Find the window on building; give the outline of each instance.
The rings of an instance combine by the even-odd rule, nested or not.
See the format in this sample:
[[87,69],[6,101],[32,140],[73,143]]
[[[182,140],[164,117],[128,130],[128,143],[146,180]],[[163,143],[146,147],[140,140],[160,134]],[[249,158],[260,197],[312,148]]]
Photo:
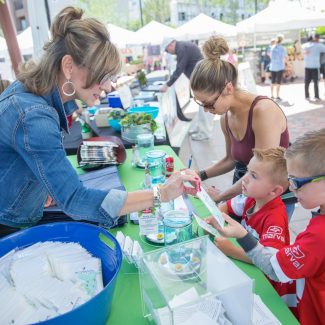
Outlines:
[[6,61],[4,57],[0,57],[0,63],[5,63],[5,61]]
[[32,55],[28,54],[27,55],[23,55],[23,58],[25,62],[26,62],[31,59],[32,59]]
[[21,0],[14,0],[14,6],[15,10],[19,10],[24,8],[23,1]]
[[186,19],[186,13],[184,12],[180,12],[178,13],[178,17],[179,19],[177,20],[181,21],[185,21]]
[[28,27],[27,25],[27,21],[25,17],[21,17],[20,19],[19,17],[19,30],[24,30]]

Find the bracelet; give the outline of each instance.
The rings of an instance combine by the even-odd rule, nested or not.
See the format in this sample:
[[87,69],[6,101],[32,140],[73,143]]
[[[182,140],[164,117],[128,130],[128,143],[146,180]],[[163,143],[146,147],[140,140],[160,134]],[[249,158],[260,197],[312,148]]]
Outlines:
[[208,176],[205,170],[201,170],[200,169],[199,174],[201,181],[203,181],[209,178],[208,177]]
[[158,186],[153,186],[153,192],[154,200],[153,204],[154,202],[154,207],[156,207],[160,208],[161,204],[161,196],[160,187]]

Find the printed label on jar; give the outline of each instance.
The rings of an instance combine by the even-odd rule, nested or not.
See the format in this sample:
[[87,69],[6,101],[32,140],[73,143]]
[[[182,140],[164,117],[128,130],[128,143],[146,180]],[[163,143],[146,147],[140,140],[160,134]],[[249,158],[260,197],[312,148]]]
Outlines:
[[139,212],[139,221],[140,235],[147,235],[155,233],[158,233],[158,217],[154,208],[149,208]]

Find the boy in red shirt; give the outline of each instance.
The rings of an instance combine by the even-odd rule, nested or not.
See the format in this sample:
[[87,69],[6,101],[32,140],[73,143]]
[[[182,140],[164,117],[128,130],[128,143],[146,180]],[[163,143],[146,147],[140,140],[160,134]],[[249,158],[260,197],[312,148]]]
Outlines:
[[[248,172],[243,176],[242,187],[242,194],[235,197],[220,205],[219,208],[222,212],[234,215],[242,218],[241,224],[253,237],[266,247],[278,249],[290,244],[288,223],[288,219],[285,206],[280,197],[281,194],[287,189],[288,185],[286,162],[284,156],[285,148],[280,148],[260,149],[253,149],[254,155],[248,165]],[[214,241],[217,247],[225,254],[231,257],[248,263],[252,263],[251,259],[247,257],[243,248],[234,245],[228,239],[221,237],[216,237]],[[293,305],[290,293],[295,294],[295,283],[285,284],[269,280],[279,294],[286,302],[291,307],[296,307],[296,300],[293,298]],[[209,218],[205,220],[214,227],[216,222],[214,218]]]
[[229,225],[223,229],[215,225],[222,235],[229,237],[235,237],[250,259],[272,280],[285,283],[296,279],[297,287],[298,310],[300,323],[304,325],[324,324],[325,306],[325,193],[325,166],[324,162],[325,152],[325,128],[317,131],[307,133],[294,142],[287,150],[285,155],[289,177],[290,187],[303,207],[309,209],[320,207],[318,211],[313,213],[311,220],[306,229],[298,235],[295,242],[280,249],[271,251],[256,240],[245,228],[224,213],[224,217]]

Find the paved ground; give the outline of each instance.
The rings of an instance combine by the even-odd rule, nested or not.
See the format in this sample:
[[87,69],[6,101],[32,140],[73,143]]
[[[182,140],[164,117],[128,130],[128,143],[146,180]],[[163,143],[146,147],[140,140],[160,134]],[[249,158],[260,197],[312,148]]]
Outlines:
[[[290,135],[290,140],[293,141],[300,135],[310,130],[325,128],[325,100],[317,101],[313,100],[309,101],[305,100],[304,93],[304,85],[302,80],[299,80],[294,83],[284,84],[281,88],[280,95],[283,100],[279,103],[287,116]],[[210,140],[202,141],[193,141],[188,135],[184,140],[179,155],[186,166],[191,153],[193,156],[193,163],[192,168],[202,169],[212,164],[212,162],[222,158],[225,151],[223,136],[219,124],[219,116],[214,117],[214,130]],[[294,214],[290,222],[291,241],[293,241],[298,233],[304,230],[309,221],[310,216],[310,212],[305,210],[297,203]],[[229,186],[232,180],[232,173],[206,180],[205,184],[210,185],[214,184],[221,188]],[[270,95],[270,87],[265,85],[257,86],[258,93],[262,95]],[[191,115],[195,115],[197,108],[194,104],[186,108],[186,114]],[[320,97],[325,99],[325,92],[324,83],[320,81]],[[313,88],[311,84],[310,91],[313,96]],[[195,123],[195,117],[192,122]]]

